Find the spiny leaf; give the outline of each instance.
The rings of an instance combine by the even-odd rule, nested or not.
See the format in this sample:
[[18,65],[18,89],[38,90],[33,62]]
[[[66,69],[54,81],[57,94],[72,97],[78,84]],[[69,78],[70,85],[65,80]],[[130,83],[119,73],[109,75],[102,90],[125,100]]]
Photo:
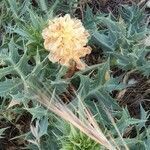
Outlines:
[[3,138],[3,133],[4,135],[5,129],[6,131],[9,127],[5,128],[1,128],[0,131],[0,139]]
[[21,79],[17,78],[12,78],[14,79],[8,79],[4,81],[1,81],[0,84],[0,96],[2,97],[6,95],[8,96],[10,94],[17,93],[19,89],[22,89],[22,87],[21,87],[23,83]]

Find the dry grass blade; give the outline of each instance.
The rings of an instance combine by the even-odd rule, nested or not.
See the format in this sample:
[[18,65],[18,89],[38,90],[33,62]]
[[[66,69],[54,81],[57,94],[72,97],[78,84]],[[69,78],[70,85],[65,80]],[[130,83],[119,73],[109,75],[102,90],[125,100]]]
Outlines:
[[83,119],[86,121],[83,121],[76,116],[68,107],[61,102],[59,98],[55,97],[55,101],[50,99],[46,94],[44,94],[45,92],[36,89],[36,90],[33,91],[35,96],[34,98],[40,103],[48,109],[63,119],[69,123],[70,123],[81,131],[89,137],[94,140],[98,143],[102,145],[106,148],[110,150],[114,150],[117,149],[113,146],[102,132],[98,126],[96,122],[91,113],[84,107],[84,116],[87,117]]
[[129,150],[129,149],[122,136],[118,128],[117,127],[113,118],[107,109],[105,110],[107,114],[107,115],[111,121],[112,123],[112,124],[117,132],[124,146],[125,150]]

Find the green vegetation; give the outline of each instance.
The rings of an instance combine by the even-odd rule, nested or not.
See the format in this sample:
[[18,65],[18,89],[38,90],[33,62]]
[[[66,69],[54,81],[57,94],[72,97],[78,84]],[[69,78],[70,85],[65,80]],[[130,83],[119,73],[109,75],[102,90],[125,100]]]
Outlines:
[[[149,14],[145,11],[146,5],[139,5],[134,3],[131,5],[119,5],[118,13],[109,12],[107,13],[95,11],[93,5],[87,1],[83,2],[76,0],[41,0],[37,1],[31,0],[0,0],[0,98],[0,149],[20,149],[22,148],[32,150],[93,150],[118,149],[122,150],[126,149],[133,150],[149,150],[150,140],[150,119],[149,115],[150,105],[150,45],[146,44],[146,40],[150,35],[150,31],[148,19]],[[59,64],[50,62],[47,57],[48,53],[45,49],[43,44],[42,31],[47,25],[49,19],[68,13],[73,17],[77,17],[81,19],[85,28],[89,31],[90,35],[89,45],[92,47],[92,53],[82,59],[89,65],[83,70],[73,70],[73,73],[66,67]]]

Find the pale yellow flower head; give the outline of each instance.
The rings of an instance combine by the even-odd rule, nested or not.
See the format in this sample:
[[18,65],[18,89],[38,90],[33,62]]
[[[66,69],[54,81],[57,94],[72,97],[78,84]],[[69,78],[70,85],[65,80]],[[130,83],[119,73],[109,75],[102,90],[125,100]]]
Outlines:
[[43,30],[42,35],[44,39],[44,46],[46,50],[50,51],[49,58],[50,61],[55,62],[59,62],[61,65],[70,66],[70,62],[72,61],[76,62],[76,65],[78,69],[83,69],[85,68],[85,64],[79,59],[87,54],[91,53],[91,49],[88,45],[87,47],[86,45],[88,41],[89,34],[85,29],[82,24],[82,22],[78,19],[74,18],[71,18],[69,14],[67,14],[63,17],[59,17],[49,21],[48,27]]

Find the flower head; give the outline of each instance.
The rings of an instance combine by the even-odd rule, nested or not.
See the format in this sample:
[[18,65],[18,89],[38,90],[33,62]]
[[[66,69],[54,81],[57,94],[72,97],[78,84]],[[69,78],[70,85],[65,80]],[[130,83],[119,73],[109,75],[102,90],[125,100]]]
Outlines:
[[73,20],[68,13],[63,17],[59,17],[49,21],[48,27],[43,30],[42,35],[44,39],[44,46],[46,50],[50,51],[49,58],[50,61],[54,62],[58,62],[63,65],[68,66],[70,66],[70,62],[72,61],[76,62],[76,66],[78,69],[82,69],[86,66],[85,65],[80,59],[82,57],[83,57],[91,52],[91,48],[88,46],[86,46],[86,45],[88,41],[89,34],[85,29],[82,24],[82,22],[78,19],[74,18]]

